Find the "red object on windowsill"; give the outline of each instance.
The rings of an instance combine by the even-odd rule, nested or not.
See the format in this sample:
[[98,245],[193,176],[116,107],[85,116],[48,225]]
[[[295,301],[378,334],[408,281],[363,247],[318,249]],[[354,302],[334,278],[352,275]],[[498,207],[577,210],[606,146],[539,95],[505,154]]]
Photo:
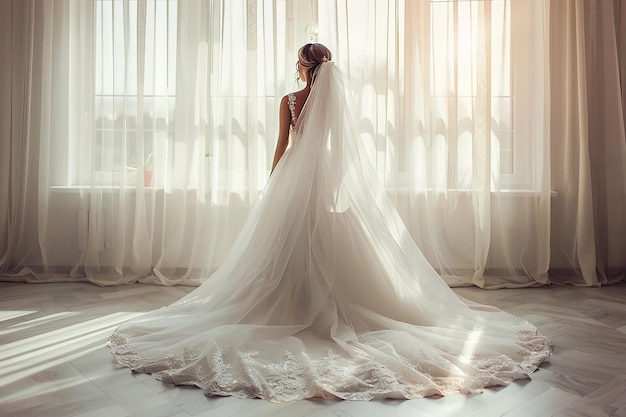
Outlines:
[[143,174],[144,178],[144,187],[152,187],[153,175],[153,171],[151,170],[144,170]]

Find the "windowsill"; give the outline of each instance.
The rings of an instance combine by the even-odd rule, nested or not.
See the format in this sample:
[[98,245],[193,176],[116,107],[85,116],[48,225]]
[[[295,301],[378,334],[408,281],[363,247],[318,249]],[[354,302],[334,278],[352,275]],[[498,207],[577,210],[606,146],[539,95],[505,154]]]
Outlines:
[[[111,185],[89,186],[85,185],[75,185],[71,186],[51,186],[50,188],[53,192],[64,193],[74,193],[92,190],[96,190],[104,192],[118,193],[122,190],[118,187],[115,187]],[[517,197],[526,197],[540,194],[537,191],[528,189],[505,189],[507,190],[493,191],[491,193],[498,193],[504,196]],[[142,187],[145,192],[154,192],[164,189],[160,187],[154,187]],[[123,191],[136,192],[137,187],[133,185],[124,186]],[[471,193],[471,190],[455,190],[451,189],[446,191],[449,193]],[[553,199],[558,196],[558,192],[553,190],[549,193]],[[402,188],[392,192],[407,192],[407,188]],[[235,189],[230,192],[248,192],[248,190],[237,190]],[[256,191],[260,192],[263,190],[258,190]],[[177,191],[181,191],[179,188]]]
[[[100,185],[96,186],[78,185],[74,185],[70,186],[51,186],[50,188],[53,192],[64,193],[75,193],[84,191],[95,190],[106,192],[117,193],[121,191],[120,187],[111,185]],[[137,187],[133,185],[124,186],[124,191],[136,191]],[[144,190],[149,192],[153,192],[158,189],[155,187],[140,187]]]

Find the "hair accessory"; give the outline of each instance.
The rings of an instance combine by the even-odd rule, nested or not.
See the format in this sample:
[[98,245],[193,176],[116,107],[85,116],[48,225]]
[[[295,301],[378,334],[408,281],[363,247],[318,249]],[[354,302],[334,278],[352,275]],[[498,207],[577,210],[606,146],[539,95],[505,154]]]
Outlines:
[[316,43],[318,39],[319,29],[316,23],[309,23],[305,28],[305,32],[308,36],[309,42],[314,43]]

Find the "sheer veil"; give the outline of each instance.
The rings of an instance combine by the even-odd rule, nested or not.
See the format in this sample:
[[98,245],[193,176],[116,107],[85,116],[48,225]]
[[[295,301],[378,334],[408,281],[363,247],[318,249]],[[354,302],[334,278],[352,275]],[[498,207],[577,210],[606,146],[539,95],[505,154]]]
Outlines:
[[411,398],[459,391],[467,393],[527,376],[550,355],[549,342],[529,323],[492,307],[470,303],[454,294],[431,267],[409,235],[368,160],[350,113],[350,91],[340,70],[332,62],[322,63],[286,150],[225,262],[204,284],[174,304],[152,312],[120,326],[108,341],[118,362],[140,372],[152,373],[166,382],[197,385],[210,395],[227,395],[283,401],[319,396],[334,396],[347,399],[369,399],[379,397]]

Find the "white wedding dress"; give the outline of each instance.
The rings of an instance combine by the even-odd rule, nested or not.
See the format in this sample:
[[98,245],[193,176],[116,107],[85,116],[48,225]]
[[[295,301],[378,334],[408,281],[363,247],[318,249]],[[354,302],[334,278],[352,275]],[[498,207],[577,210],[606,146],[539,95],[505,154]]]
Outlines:
[[492,307],[472,303],[457,296],[431,267],[409,235],[368,160],[353,123],[347,98],[349,94],[340,71],[331,62],[322,64],[313,87],[291,135],[290,144],[223,265],[206,282],[178,302],[120,325],[108,341],[116,360],[135,371],[151,373],[166,383],[197,385],[208,395],[225,395],[281,401],[333,396],[345,399],[412,398],[454,392],[471,393],[492,385],[501,385],[526,376],[551,355],[549,342],[528,322]]

